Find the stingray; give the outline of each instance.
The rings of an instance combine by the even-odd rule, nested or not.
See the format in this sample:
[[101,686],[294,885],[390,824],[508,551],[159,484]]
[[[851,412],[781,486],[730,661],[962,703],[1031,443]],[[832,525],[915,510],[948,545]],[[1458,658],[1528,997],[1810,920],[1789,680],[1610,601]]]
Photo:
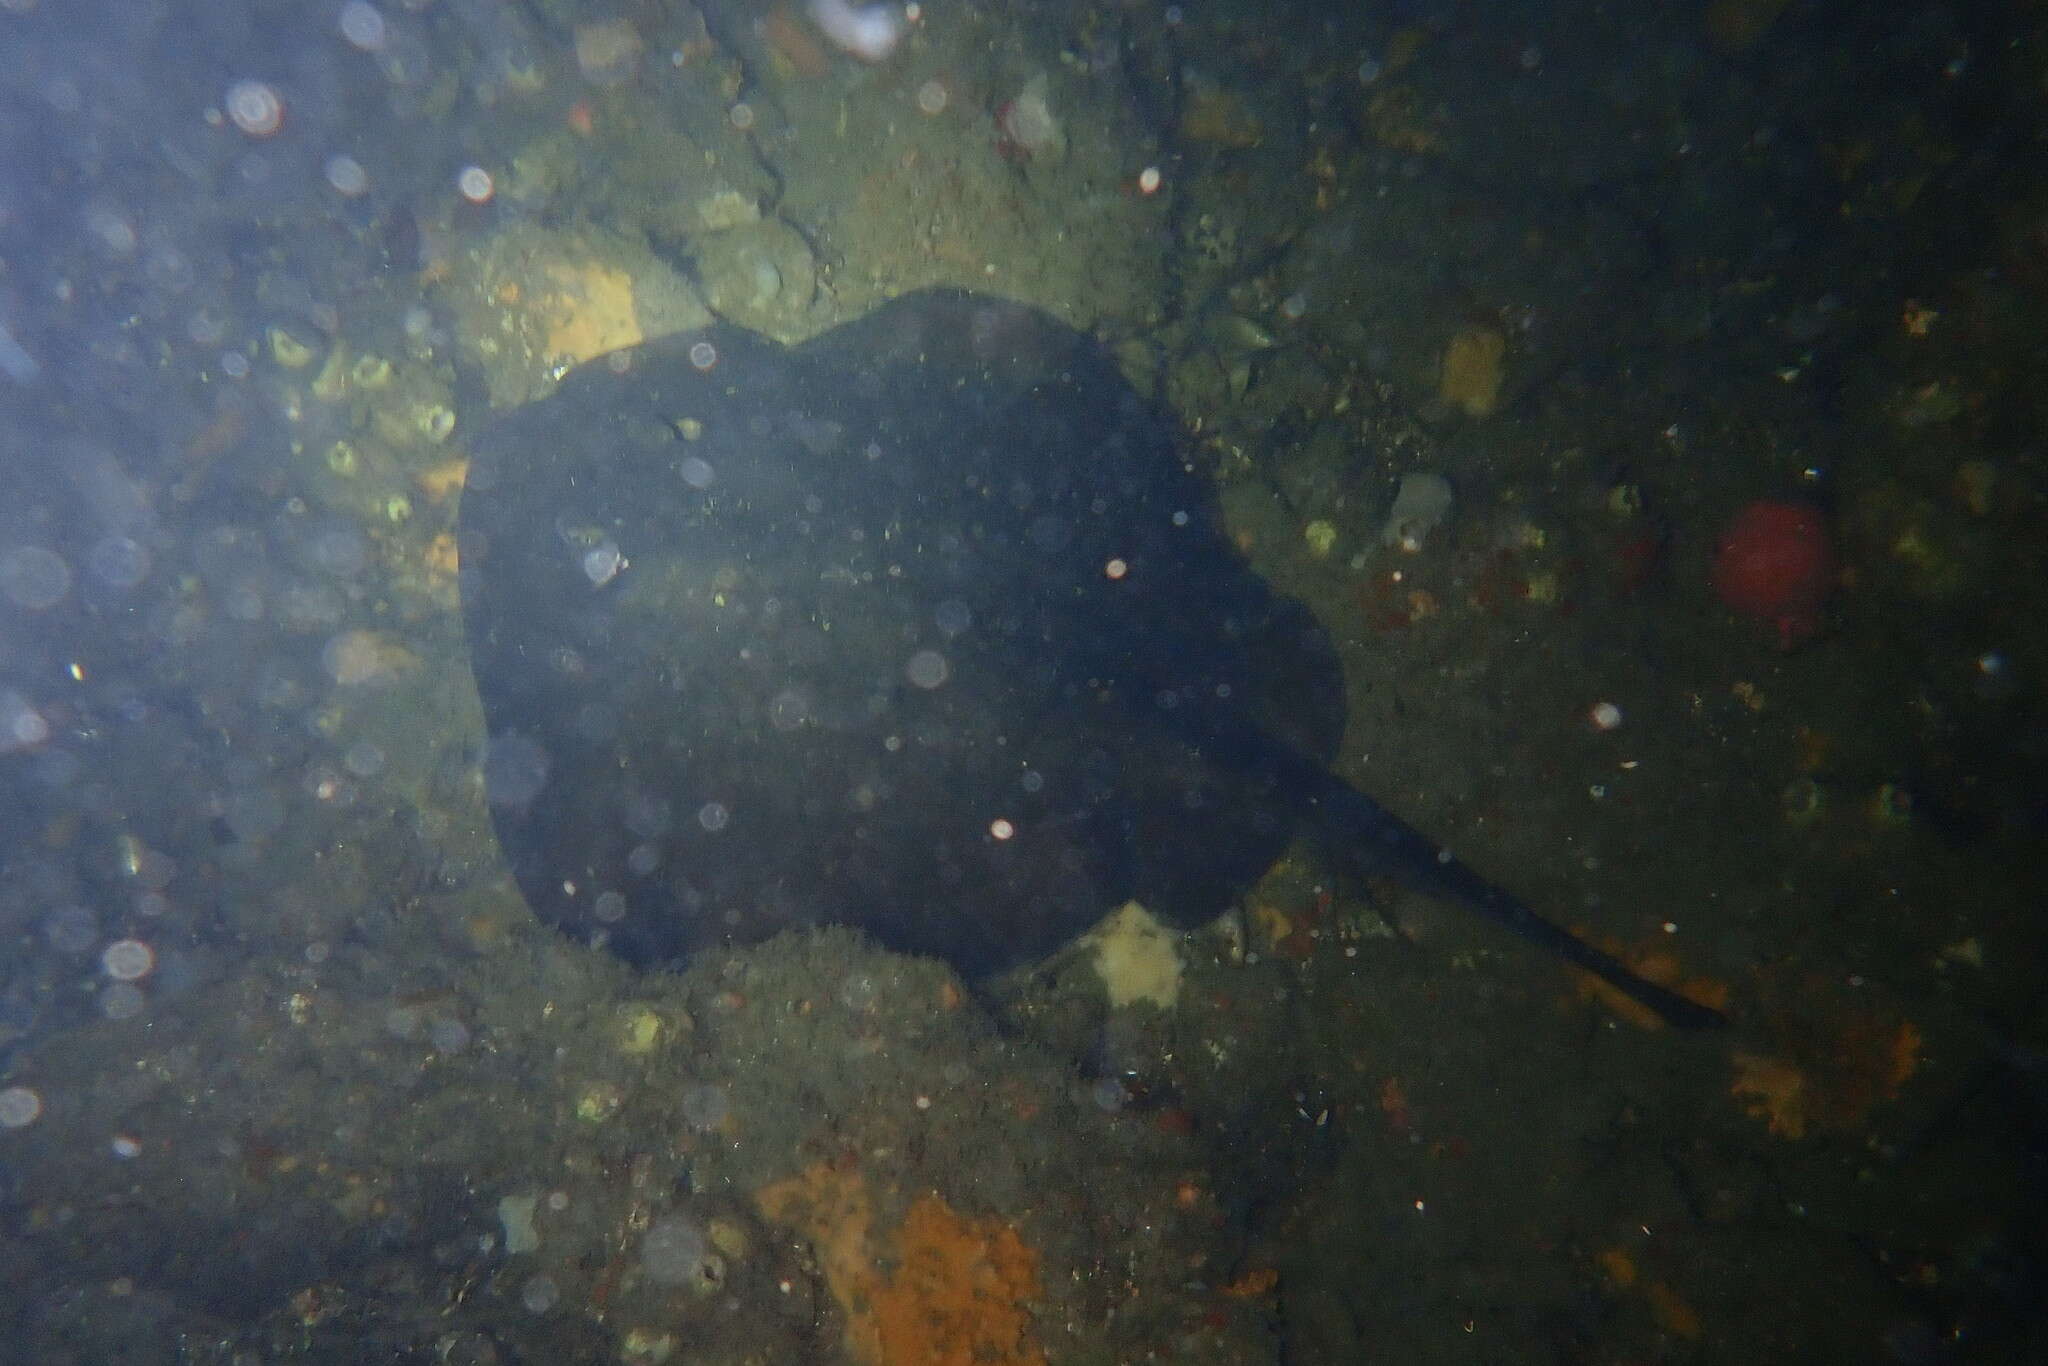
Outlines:
[[1032,308],[959,292],[926,290],[790,349],[724,324],[642,345],[580,366],[552,394],[489,425],[471,444],[459,537],[465,627],[487,728],[482,766],[493,822],[523,896],[543,920],[645,966],[674,965],[703,950],[813,924],[853,925],[891,950],[942,957],[975,978],[1045,957],[1128,899],[1184,927],[1224,912],[1304,832],[1343,873],[1383,877],[1480,912],[1684,1026],[1717,1023],[1718,1014],[1648,981],[1534,912],[1329,770],[1344,724],[1344,680],[1332,643],[1307,609],[1251,572],[1223,529],[1213,490],[1169,424],[1130,387],[1103,346]]

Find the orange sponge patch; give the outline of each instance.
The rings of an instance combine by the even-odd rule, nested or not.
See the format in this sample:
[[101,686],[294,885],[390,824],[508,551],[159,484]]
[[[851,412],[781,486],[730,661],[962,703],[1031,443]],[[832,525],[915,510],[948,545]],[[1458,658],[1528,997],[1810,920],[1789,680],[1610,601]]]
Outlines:
[[1040,1296],[1039,1257],[1012,1226],[1000,1219],[963,1217],[936,1195],[926,1194],[913,1202],[893,1236],[876,1233],[874,1201],[859,1172],[820,1162],[757,1193],[757,1204],[768,1219],[798,1229],[813,1240],[830,1292],[847,1318],[846,1348],[859,1361],[879,1366],[910,1362],[940,1366],[1045,1366],[1027,1304]]

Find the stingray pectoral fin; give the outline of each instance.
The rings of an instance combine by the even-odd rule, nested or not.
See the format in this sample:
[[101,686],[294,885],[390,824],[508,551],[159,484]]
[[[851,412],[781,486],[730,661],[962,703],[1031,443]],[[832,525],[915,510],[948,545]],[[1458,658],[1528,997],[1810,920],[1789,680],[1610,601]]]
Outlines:
[[1676,1027],[1691,1029],[1716,1028],[1729,1023],[1723,1014],[1641,976],[1618,960],[1544,917],[1511,894],[1477,874],[1429,838],[1335,775],[1317,772],[1315,805],[1321,816],[1313,825],[1326,837],[1332,856],[1341,862],[1356,861],[1362,872],[1387,877],[1413,890],[1463,906],[1502,925],[1524,939],[1595,975]]

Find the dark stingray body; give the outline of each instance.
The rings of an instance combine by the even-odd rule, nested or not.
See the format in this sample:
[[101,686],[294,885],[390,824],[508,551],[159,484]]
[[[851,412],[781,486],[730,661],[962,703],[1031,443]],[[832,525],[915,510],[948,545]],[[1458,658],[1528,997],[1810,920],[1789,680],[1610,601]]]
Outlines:
[[[1344,721],[1340,666],[1309,612],[1253,575],[1227,544],[1208,485],[1098,345],[1042,314],[1001,301],[936,290],[910,296],[794,349],[725,327],[656,342],[581,367],[550,397],[500,420],[476,439],[460,518],[464,614],[489,736],[486,763],[494,820],[523,893],[543,919],[651,965],[806,923],[854,924],[895,950],[941,956],[976,975],[1043,956],[1128,897],[1184,925],[1213,917],[1269,866],[1304,821],[1364,866],[1475,905],[1426,840],[1326,772]],[[1476,906],[1534,937],[1560,936],[1609,976],[1627,973],[1498,894],[1540,931],[1498,906]]]

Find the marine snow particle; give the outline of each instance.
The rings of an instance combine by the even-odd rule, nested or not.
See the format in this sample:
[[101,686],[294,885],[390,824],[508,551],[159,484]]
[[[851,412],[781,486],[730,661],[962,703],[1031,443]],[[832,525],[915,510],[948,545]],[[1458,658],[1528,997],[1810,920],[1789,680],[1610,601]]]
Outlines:
[[277,91],[266,83],[255,80],[240,80],[229,86],[224,97],[225,113],[239,131],[252,138],[266,138],[280,131],[284,116],[284,104]]
[[469,1027],[461,1020],[446,1015],[429,1021],[427,1030],[428,1040],[437,1052],[448,1055],[464,1052],[472,1041],[473,1035]]
[[1620,726],[1623,719],[1622,711],[1616,704],[1602,700],[1591,707],[1588,714],[1589,721],[1597,731],[1612,731]]
[[375,776],[382,771],[386,763],[386,757],[382,748],[366,739],[353,743],[343,756],[343,764],[347,771],[358,778],[367,779]]
[[920,111],[927,115],[936,115],[944,110],[948,102],[948,93],[945,84],[935,78],[922,83],[916,93],[916,102]]
[[89,907],[74,904],[60,908],[46,917],[42,925],[43,934],[51,947],[62,953],[83,953],[89,949],[98,937],[97,917]]
[[1137,179],[1137,188],[1141,194],[1149,196],[1157,192],[1162,182],[1161,171],[1155,166],[1147,166],[1140,173]]
[[33,704],[13,690],[0,691],[0,753],[36,748],[48,740],[50,733],[49,722]]
[[715,366],[718,358],[715,347],[707,341],[700,341],[691,345],[688,351],[688,357],[692,366],[701,372],[707,372]]
[[0,1090],[0,1128],[15,1129],[27,1126],[40,1117],[43,1107],[39,1094],[27,1086],[11,1086]]
[[967,603],[958,599],[947,599],[940,602],[935,609],[934,618],[941,633],[950,640],[962,634],[971,626],[973,618],[971,609]]
[[500,1198],[497,1204],[497,1213],[502,1230],[505,1250],[509,1255],[531,1254],[541,1246],[542,1238],[532,1222],[539,1198],[531,1195],[508,1194]]
[[847,977],[841,984],[838,994],[839,1002],[852,1012],[863,1014],[871,1013],[876,1007],[882,996],[881,987],[870,974],[856,973]]
[[63,558],[45,547],[34,545],[16,545],[0,555],[0,593],[25,610],[40,611],[53,607],[65,597],[73,583],[71,569]]
[[117,1021],[135,1018],[143,1013],[147,1006],[147,998],[141,989],[132,982],[115,982],[100,993],[99,1004],[101,1012],[107,1019]]
[[903,36],[906,24],[904,12],[882,2],[858,7],[849,0],[810,0],[810,13],[817,26],[835,46],[864,61],[880,62],[891,54]]
[[546,784],[550,763],[547,753],[540,745],[520,734],[507,733],[487,740],[482,767],[486,799],[494,805],[523,806],[532,801]]
[[274,834],[284,824],[285,808],[280,795],[261,784],[237,789],[228,795],[220,813],[220,818],[237,840],[252,843],[263,840]]
[[793,732],[812,722],[816,711],[816,698],[810,689],[800,686],[792,686],[782,690],[771,700],[768,711],[771,726],[778,732]]
[[586,552],[582,561],[583,571],[593,587],[602,587],[610,583],[626,565],[627,561],[615,543],[608,540]]
[[1048,78],[1041,72],[1034,75],[1017,94],[999,108],[996,119],[1001,140],[998,149],[1013,159],[1022,160],[1043,156],[1058,157],[1064,153],[1066,141],[1061,125],[1052,110]]
[[356,198],[368,191],[369,183],[367,171],[356,159],[345,154],[337,154],[327,159],[323,168],[324,177],[332,189],[346,198]]
[[599,22],[580,24],[574,28],[574,48],[579,70],[586,80],[599,87],[610,87],[625,84],[637,74],[645,46],[632,22],[626,19],[612,19]]
[[1421,551],[1431,536],[1449,521],[1454,505],[1454,493],[1448,480],[1432,472],[1410,472],[1402,477],[1394,502],[1381,531],[1381,544],[1412,554]]
[[998,818],[991,822],[989,829],[991,837],[999,842],[1006,841],[1012,838],[1015,833],[1015,828],[1012,822],[1005,818]]
[[118,258],[133,256],[139,241],[135,227],[121,212],[105,206],[96,206],[87,210],[83,216],[84,225],[93,238],[111,255]]
[[132,938],[126,938],[109,943],[101,954],[102,969],[107,976],[117,981],[130,982],[141,980],[154,970],[156,963],[154,951],[146,942]]
[[363,52],[379,52],[385,47],[388,35],[386,23],[380,11],[366,0],[351,0],[341,8],[338,18],[338,28],[345,40]]
[[936,651],[927,649],[918,651],[911,656],[905,667],[905,674],[908,681],[918,688],[927,690],[936,689],[945,683],[950,676],[950,667],[945,657]]
[[472,164],[463,167],[457,174],[456,183],[458,191],[465,200],[473,204],[482,205],[490,202],[495,192],[494,181],[489,172],[480,166]]
[[148,549],[132,538],[116,535],[102,538],[94,544],[88,554],[87,564],[94,577],[107,586],[120,590],[135,588],[148,576],[153,560]]
[[710,1251],[704,1229],[694,1221],[683,1215],[667,1214],[653,1221],[643,1239],[641,1247],[641,1267],[647,1278],[658,1285],[675,1286],[686,1284],[698,1274]]
[[687,1088],[681,1097],[680,1108],[685,1125],[692,1130],[709,1131],[718,1129],[725,1123],[731,1108],[729,1094],[721,1087],[710,1084],[699,1084]]
[[1128,571],[1128,563],[1120,557],[1110,559],[1105,565],[1104,570],[1105,576],[1112,580],[1120,580],[1125,577]]
[[537,1314],[545,1313],[555,1307],[560,1301],[561,1291],[556,1281],[550,1276],[541,1274],[531,1277],[524,1285],[521,1292],[521,1302],[528,1311]]

